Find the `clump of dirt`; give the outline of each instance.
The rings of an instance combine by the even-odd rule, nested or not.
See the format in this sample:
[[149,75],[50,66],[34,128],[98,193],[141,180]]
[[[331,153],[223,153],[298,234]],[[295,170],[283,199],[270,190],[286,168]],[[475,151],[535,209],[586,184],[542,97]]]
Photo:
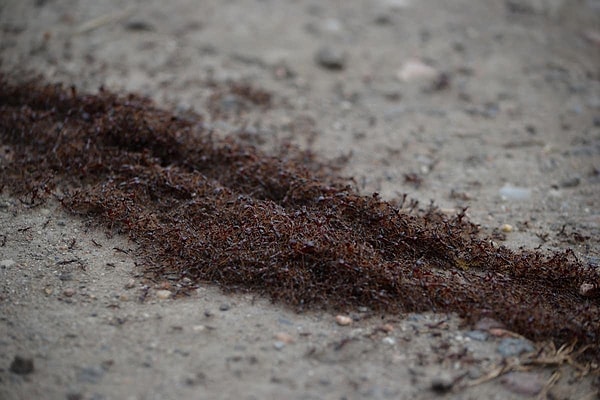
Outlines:
[[[201,118],[182,118],[154,106],[150,101],[133,95],[123,97],[102,90],[96,95],[80,95],[73,89],[35,83],[11,84],[4,78],[0,80],[0,135],[3,144],[0,185],[33,206],[54,193],[67,209],[125,233],[136,243],[148,275],[157,281],[177,278],[181,294],[200,281],[213,282],[226,289],[256,292],[301,309],[308,307],[347,308],[365,305],[376,311],[401,312],[420,311],[455,312],[471,321],[486,316],[502,321],[508,328],[535,340],[552,339],[560,344],[574,341],[591,346],[587,354],[598,356],[600,339],[600,278],[596,270],[583,264],[570,251],[548,255],[533,251],[512,251],[478,236],[477,227],[468,221],[463,213],[449,218],[432,207],[418,211],[415,203],[391,204],[376,196],[361,196],[345,181],[327,174],[329,170],[306,154],[288,148],[273,156],[230,139],[217,139],[204,131]],[[244,93],[258,93],[264,101],[264,93],[246,89]]]

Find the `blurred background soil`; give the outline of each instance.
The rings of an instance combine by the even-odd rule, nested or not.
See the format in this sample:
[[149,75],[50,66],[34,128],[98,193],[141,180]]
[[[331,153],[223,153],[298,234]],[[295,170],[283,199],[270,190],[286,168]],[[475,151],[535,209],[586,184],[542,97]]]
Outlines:
[[[468,215],[499,243],[514,248],[573,249],[577,257],[594,266],[600,265],[600,7],[598,0],[516,0],[494,1],[443,0],[304,1],[244,0],[216,1],[106,1],[6,0],[0,3],[0,70],[14,78],[41,74],[47,81],[76,86],[79,91],[95,92],[102,86],[116,92],[137,92],[180,114],[197,112],[215,135],[228,135],[268,151],[288,141],[335,163],[367,196],[376,191],[389,201],[408,195],[425,207],[431,201],[450,214],[468,206]],[[542,368],[509,374],[470,388],[460,386],[483,376],[514,354],[501,347],[505,340],[445,315],[375,315],[357,309],[350,326],[337,325],[334,314],[315,312],[299,314],[254,297],[222,294],[212,286],[201,287],[190,299],[169,300],[160,287],[142,287],[134,258],[113,249],[132,247],[124,238],[112,237],[65,213],[53,203],[30,210],[3,192],[0,202],[0,398],[119,398],[333,398],[431,398],[447,390],[446,398],[528,398],[542,395],[554,369]],[[560,367],[562,377],[549,389],[549,398],[593,398],[592,378],[575,381],[573,368]],[[272,94],[269,108],[226,89],[232,84],[245,84]],[[34,360],[34,372],[16,374],[12,365],[17,355]],[[141,291],[149,291],[149,300],[140,305],[137,299]],[[521,338],[514,342],[525,349],[537,345]]]

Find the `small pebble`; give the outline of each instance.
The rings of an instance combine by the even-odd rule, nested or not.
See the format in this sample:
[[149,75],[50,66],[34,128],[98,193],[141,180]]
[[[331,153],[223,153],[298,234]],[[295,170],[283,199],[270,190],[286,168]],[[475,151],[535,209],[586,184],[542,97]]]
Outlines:
[[284,342],[280,341],[275,341],[273,344],[274,348],[278,350],[284,349],[283,348],[287,345]]
[[514,338],[518,338],[517,334],[509,330],[502,328],[490,328],[488,331],[489,334],[495,337],[505,338],[507,337]]
[[329,379],[325,378],[320,378],[318,382],[319,382],[320,385],[324,386],[328,386],[332,383],[331,382]]
[[442,372],[431,380],[431,388],[434,392],[442,394],[448,392],[453,387],[454,383],[454,379],[447,373]]
[[588,283],[582,283],[580,286],[579,292],[581,296],[588,297],[592,297],[594,293],[594,292],[598,292],[600,291],[600,287],[596,285]]
[[509,224],[503,224],[501,227],[502,232],[509,233],[513,231],[513,226]]
[[224,111],[229,112],[235,112],[239,110],[243,107],[243,102],[238,96],[231,94],[227,94],[222,97],[220,102],[220,106]]
[[392,16],[387,13],[381,13],[377,15],[376,15],[374,19],[375,24],[380,25],[385,25],[392,24],[393,22],[392,18],[390,17]]
[[63,291],[63,295],[67,297],[71,297],[76,293],[75,289],[71,288],[68,288]]
[[59,274],[59,279],[64,282],[73,280],[73,276],[72,273],[68,272],[63,272]]
[[94,384],[100,382],[104,375],[106,370],[100,366],[92,366],[90,367],[80,368],[77,374],[77,380],[81,383],[90,383]]
[[501,382],[509,391],[526,396],[534,396],[540,393],[544,386],[544,382],[543,377],[539,374],[531,372],[511,372],[501,377]]
[[168,299],[172,297],[172,292],[168,290],[159,290],[155,292],[158,299],[164,300]]
[[494,319],[487,317],[485,317],[481,319],[475,324],[474,329],[477,330],[488,331],[493,328],[505,328],[504,324]]
[[466,332],[465,331],[465,336],[473,340],[480,341],[485,341],[488,339],[488,335],[486,332],[479,330],[474,330]]
[[319,25],[320,29],[324,32],[333,33],[338,33],[342,31],[343,30],[343,26],[342,22],[338,19],[334,18],[325,18]]
[[128,280],[124,286],[125,289],[130,289],[134,287],[135,287],[136,282],[135,279],[132,278]]
[[162,290],[169,290],[172,288],[172,284],[171,283],[167,281],[164,281],[158,285],[157,288],[157,289]]
[[532,344],[528,341],[524,339],[514,338],[504,338],[500,343],[497,350],[502,356],[507,357],[517,356],[523,353],[533,352],[535,349]]
[[226,303],[224,303],[220,305],[219,308],[220,311],[226,311],[230,309],[230,305]]
[[293,322],[287,319],[282,317],[278,317],[278,323],[283,325],[292,326],[293,324]]
[[426,64],[419,60],[410,60],[405,62],[397,73],[397,78],[404,82],[423,81],[429,81],[433,82],[438,78],[439,72],[434,68]]
[[481,367],[473,367],[468,370],[467,375],[470,379],[476,379],[480,378],[483,374],[484,372],[479,368]]
[[396,344],[396,339],[392,337],[388,336],[384,338],[383,337],[382,342],[385,344],[392,346]]
[[283,332],[279,332],[274,335],[274,339],[285,344],[289,344],[294,343],[295,340],[294,339],[290,334]]
[[136,31],[153,31],[155,30],[152,24],[146,21],[138,19],[133,19],[131,20],[130,20],[125,23],[125,27],[127,30]]
[[206,376],[205,374],[201,372],[197,372],[197,373],[187,376],[184,381],[186,385],[193,386],[195,386],[204,383],[206,380]]
[[520,187],[516,187],[511,185],[505,185],[498,191],[501,197],[506,200],[523,200],[528,199],[531,195],[531,190],[527,188]]
[[576,176],[574,177],[568,178],[560,182],[560,186],[564,188],[572,188],[578,186],[581,182],[581,178]]
[[342,315],[337,315],[335,318],[336,323],[341,326],[346,326],[351,324],[353,320],[350,317]]
[[344,70],[346,63],[346,57],[345,53],[341,50],[337,48],[326,46],[320,48],[317,52],[315,56],[316,62],[321,66],[327,69],[332,70]]
[[21,375],[26,375],[32,373],[34,370],[34,363],[32,358],[28,358],[20,356],[21,355],[16,355],[13,360],[10,366],[10,371],[16,374]]

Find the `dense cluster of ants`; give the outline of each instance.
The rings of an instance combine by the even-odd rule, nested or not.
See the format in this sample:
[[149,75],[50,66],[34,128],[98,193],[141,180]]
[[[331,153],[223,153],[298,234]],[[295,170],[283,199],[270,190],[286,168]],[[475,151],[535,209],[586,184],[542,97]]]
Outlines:
[[225,289],[252,291],[300,309],[319,307],[341,310],[363,306],[377,312],[455,312],[470,321],[489,316],[533,340],[553,340],[558,344],[577,340],[580,345],[590,345],[589,354],[598,355],[600,339],[600,277],[593,267],[584,265],[569,251],[547,255],[534,251],[511,251],[479,236],[477,228],[462,213],[448,218],[432,207],[424,208],[383,201],[376,195],[365,197],[305,153],[287,148],[272,156],[230,138],[216,138],[203,128],[202,117],[181,117],[155,107],[151,101],[131,95],[124,97],[101,90],[97,95],[83,95],[59,85],[43,85],[33,82],[15,84],[0,76],[0,139],[2,145],[0,187],[32,206],[54,194],[68,210],[127,234],[136,245],[147,275],[159,282],[175,276],[181,294],[198,282],[212,282]]

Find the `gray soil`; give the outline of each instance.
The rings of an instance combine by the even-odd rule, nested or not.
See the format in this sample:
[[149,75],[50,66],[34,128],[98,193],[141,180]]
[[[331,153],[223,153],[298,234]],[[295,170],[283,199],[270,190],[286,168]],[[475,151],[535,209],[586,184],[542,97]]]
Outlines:
[[[597,267],[600,261],[600,3],[596,0],[491,0],[483,1],[451,0],[294,1],[258,0],[97,1],[7,0],[0,2],[0,70],[13,74],[42,74],[49,82],[62,82],[92,93],[102,86],[118,92],[135,92],[152,97],[159,105],[184,113],[193,108],[217,135],[234,134],[242,141],[268,149],[285,140],[313,151],[323,159],[345,160],[340,174],[352,177],[365,195],[376,191],[390,201],[406,194],[426,205],[432,200],[449,214],[468,206],[468,216],[499,243],[513,248],[572,249],[579,258]],[[577,370],[566,362],[530,367],[531,352],[546,345],[483,326],[464,326],[456,316],[434,314],[376,315],[363,308],[351,313],[352,324],[338,325],[335,313],[315,311],[299,314],[261,298],[224,293],[207,284],[185,299],[167,299],[169,286],[145,286],[135,259],[125,252],[134,245],[63,212],[55,202],[29,209],[5,192],[0,197],[0,399],[239,399],[433,399],[519,399],[523,398],[592,399],[598,395],[593,373],[578,379]],[[207,83],[245,82],[274,94],[271,109],[250,108],[240,119],[218,119],[206,112],[212,90]],[[242,107],[240,98],[222,98],[220,108]],[[491,379],[501,366],[513,365]]]

